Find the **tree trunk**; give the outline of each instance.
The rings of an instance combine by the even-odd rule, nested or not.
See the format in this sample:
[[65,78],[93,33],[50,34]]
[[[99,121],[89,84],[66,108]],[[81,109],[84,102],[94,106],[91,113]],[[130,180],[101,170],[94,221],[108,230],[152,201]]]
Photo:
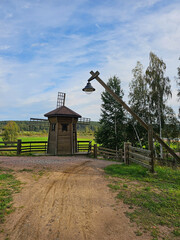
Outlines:
[[[159,134],[160,132],[160,137],[162,140],[162,131],[161,116],[160,101],[159,97],[158,100],[158,111],[159,125],[159,129],[160,127],[159,132],[160,130]],[[163,158],[163,148],[161,143],[160,146],[160,157]]]

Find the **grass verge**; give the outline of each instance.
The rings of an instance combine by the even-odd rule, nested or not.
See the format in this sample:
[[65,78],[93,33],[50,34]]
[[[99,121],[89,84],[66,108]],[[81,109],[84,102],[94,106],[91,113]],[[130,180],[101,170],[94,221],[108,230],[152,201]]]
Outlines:
[[155,167],[156,174],[152,174],[146,169],[138,165],[133,164],[129,166],[125,165],[111,165],[105,168],[105,172],[114,178],[109,178],[111,182],[108,186],[113,190],[117,192],[116,198],[123,200],[124,203],[129,205],[129,209],[132,209],[126,213],[130,220],[136,222],[139,227],[143,229],[143,231],[150,231],[151,233],[152,239],[156,240],[159,239],[178,239],[180,235],[180,171],[171,169],[166,167]]
[[21,183],[15,178],[13,174],[13,170],[5,169],[1,169],[0,167],[0,224],[4,222],[5,218],[5,215],[9,214],[14,211],[14,208],[12,204],[13,198],[13,194],[19,192]]

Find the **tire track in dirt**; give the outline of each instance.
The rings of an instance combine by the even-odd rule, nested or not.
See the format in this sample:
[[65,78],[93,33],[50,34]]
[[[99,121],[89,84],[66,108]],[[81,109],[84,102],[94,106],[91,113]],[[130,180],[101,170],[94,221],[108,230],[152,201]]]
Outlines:
[[[69,196],[69,192],[73,187],[76,183],[76,177],[78,177],[78,174],[84,171],[88,167],[84,166],[90,161],[88,161],[76,166],[72,166],[68,167],[65,171],[58,173],[53,174],[50,178],[51,180],[46,183],[46,187],[41,191],[36,193],[34,197],[29,201],[33,203],[37,197],[42,200],[40,201],[38,205],[34,204],[31,204],[32,210],[30,210],[28,206],[24,214],[21,216],[14,226],[12,230],[13,236],[14,234],[14,239],[23,239],[22,233],[29,232],[26,228],[27,228],[26,222],[32,222],[31,218],[36,217],[37,226],[31,226],[34,230],[33,238],[31,238],[35,240],[37,239],[41,239],[41,235],[45,235],[42,232],[42,227],[44,224],[44,218],[47,214],[47,208],[56,209],[56,212],[52,211],[51,215],[49,217],[47,225],[51,225],[57,217],[57,211],[59,215],[63,215],[67,217],[63,221],[67,226],[68,229],[71,225],[71,221],[73,216],[74,209],[74,205],[70,203],[73,201],[73,196]],[[60,230],[62,227],[62,219],[58,224]],[[86,239],[86,234],[83,229],[83,235],[84,235],[83,239]],[[28,235],[26,239],[31,239]],[[77,188],[77,186],[74,187]]]
[[[131,228],[127,227],[129,222],[121,209],[118,213],[112,209],[115,203],[114,196],[111,196],[105,180],[102,176],[102,172],[96,168],[91,166],[92,161],[81,161],[81,163],[75,162],[65,166],[63,171],[51,171],[46,175],[42,176],[38,181],[33,181],[28,183],[29,185],[23,189],[21,193],[17,195],[15,199],[16,205],[19,209],[12,213],[11,218],[8,218],[4,228],[10,240],[96,240],[133,240],[137,239]],[[148,238],[137,237],[139,240]]]

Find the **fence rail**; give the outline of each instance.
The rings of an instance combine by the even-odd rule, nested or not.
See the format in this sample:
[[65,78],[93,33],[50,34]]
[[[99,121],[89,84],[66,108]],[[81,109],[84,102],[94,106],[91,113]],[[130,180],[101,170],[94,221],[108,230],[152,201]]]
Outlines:
[[12,152],[16,152],[18,155],[22,153],[35,152],[46,152],[47,150],[47,141],[35,141],[23,142],[20,140],[16,141],[18,142],[0,142],[0,152],[8,152],[8,151]]
[[92,148],[91,143],[93,142],[89,141],[77,141],[77,152],[88,152],[88,154],[91,150],[91,146]]
[[94,158],[103,157],[101,158],[107,159],[119,161],[122,161],[123,155],[123,151],[121,149],[117,150],[106,148],[105,148],[101,146],[97,146],[97,144],[95,144],[92,149],[93,150]]
[[11,151],[12,152],[16,152],[17,150],[17,142],[0,142],[0,152]]
[[128,165],[131,162],[137,163],[138,164],[153,171],[154,167],[154,161],[152,161],[152,152],[149,150],[133,147],[132,147],[130,143],[125,143],[125,161]]

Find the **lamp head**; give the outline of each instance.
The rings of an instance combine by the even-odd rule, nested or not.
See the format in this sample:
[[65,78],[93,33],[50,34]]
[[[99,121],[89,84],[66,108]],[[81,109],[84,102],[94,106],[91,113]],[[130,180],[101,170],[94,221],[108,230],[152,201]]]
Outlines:
[[88,94],[91,94],[94,90],[95,92],[95,88],[93,88],[89,80],[87,84],[82,90]]

